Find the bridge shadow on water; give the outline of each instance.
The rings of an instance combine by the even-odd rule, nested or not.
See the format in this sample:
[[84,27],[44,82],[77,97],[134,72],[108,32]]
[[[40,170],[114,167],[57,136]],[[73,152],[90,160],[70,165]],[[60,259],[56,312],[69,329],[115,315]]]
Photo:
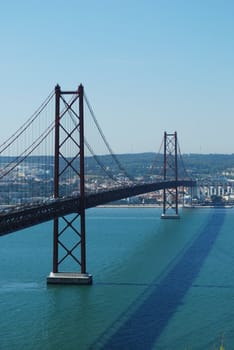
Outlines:
[[225,210],[214,210],[214,211],[209,221],[186,251],[180,256],[175,264],[167,274],[160,280],[155,280],[148,287],[141,297],[141,303],[137,305],[135,310],[127,315],[123,315],[122,319],[120,319],[97,340],[96,344],[92,345],[91,349],[120,349],[124,350],[139,349],[152,349],[154,345],[180,304],[199,273],[205,260],[209,253],[217,237],[221,230],[225,217]]

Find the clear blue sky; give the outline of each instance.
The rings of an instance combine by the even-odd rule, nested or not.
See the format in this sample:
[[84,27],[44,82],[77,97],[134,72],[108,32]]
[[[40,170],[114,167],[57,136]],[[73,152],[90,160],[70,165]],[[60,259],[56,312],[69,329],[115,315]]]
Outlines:
[[98,120],[115,153],[158,151],[164,131],[171,132],[177,131],[182,153],[234,153],[234,0],[101,0],[97,1],[63,0],[10,0],[0,2],[0,42],[1,46],[0,67],[0,83],[1,119],[0,138],[1,142],[8,136],[32,114],[58,82],[64,90],[76,88],[79,83],[83,83]]

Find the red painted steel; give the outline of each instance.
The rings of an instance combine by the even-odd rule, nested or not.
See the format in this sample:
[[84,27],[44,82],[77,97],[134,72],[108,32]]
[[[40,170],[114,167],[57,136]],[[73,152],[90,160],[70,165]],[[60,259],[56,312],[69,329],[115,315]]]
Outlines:
[[[177,132],[171,133],[164,132],[164,181],[173,180],[177,183],[178,179],[178,151],[177,136]],[[173,211],[171,212],[178,216],[178,186],[172,188],[163,188],[163,216],[166,216],[168,210]]]
[[[81,84],[76,91],[61,91],[59,84],[55,88],[55,142],[54,165],[54,200],[57,201],[62,198],[61,187],[62,178],[67,171],[71,170],[79,180],[79,188],[76,188],[80,195],[79,202],[80,205],[77,213],[71,217],[69,216],[63,216],[59,218],[54,218],[53,258],[53,272],[69,272],[61,269],[65,262],[69,257],[75,265],[75,271],[78,266],[81,273],[86,273],[86,254],[85,231],[85,194],[84,171],[84,111],[83,102],[84,90]],[[72,144],[74,149],[77,149],[73,157],[67,155],[63,148],[68,143]],[[71,244],[67,238],[69,233],[70,236],[73,231],[73,237],[76,237],[76,241]],[[71,129],[67,130],[65,121],[70,118],[72,126]],[[76,112],[76,105],[78,102],[78,112]],[[66,99],[67,96],[71,98],[68,102]],[[78,167],[75,166],[76,161],[78,161]],[[78,132],[78,137],[76,137],[76,132]],[[63,108],[60,107],[63,103]]]
[[83,102],[84,90],[82,85],[80,85],[78,90],[79,98],[79,113],[80,127],[80,131],[79,136],[80,134],[80,219],[81,241],[81,273],[86,273],[86,247],[85,226],[85,192],[84,171],[84,113]]

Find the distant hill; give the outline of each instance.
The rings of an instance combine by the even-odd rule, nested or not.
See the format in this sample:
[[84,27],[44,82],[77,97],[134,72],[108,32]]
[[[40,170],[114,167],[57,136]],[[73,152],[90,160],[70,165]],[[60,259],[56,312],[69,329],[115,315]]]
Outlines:
[[[185,169],[190,173],[201,174],[209,174],[213,175],[227,170],[234,169],[234,154],[183,154],[182,158]],[[138,176],[144,176],[148,173],[154,173],[155,169],[163,166],[163,154],[156,154],[152,152],[146,152],[148,153],[124,154],[120,154],[116,155],[117,160],[126,170],[129,174],[135,177]],[[86,157],[85,160],[86,174],[97,174],[101,172],[100,164],[106,169],[111,171],[116,174],[120,171],[118,166],[111,155],[98,155],[95,160],[94,157]],[[32,156],[23,161],[29,164],[44,164],[46,158],[46,163],[53,167],[53,156]],[[14,157],[0,157],[0,166],[7,163],[14,161]],[[181,161],[179,156],[178,162]]]
[[[201,174],[213,174],[221,173],[229,169],[234,169],[234,154],[183,154],[182,158],[185,169],[190,173]],[[116,156],[119,161],[130,174],[134,176],[140,176],[146,174],[152,167],[155,168],[160,165],[161,168],[163,164],[163,154],[156,154],[152,152],[147,153],[127,154],[120,154]],[[107,167],[111,167],[113,169],[117,169],[117,167],[110,155],[102,155],[98,157],[103,164]],[[97,168],[96,161],[92,158],[86,158],[86,164],[92,169]],[[178,158],[178,163],[182,162]]]

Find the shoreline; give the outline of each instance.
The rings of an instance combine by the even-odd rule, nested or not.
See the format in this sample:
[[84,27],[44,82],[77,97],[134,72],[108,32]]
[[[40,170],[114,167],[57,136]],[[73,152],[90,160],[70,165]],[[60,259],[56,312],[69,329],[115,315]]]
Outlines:
[[[107,205],[100,205],[96,207],[99,208],[159,208],[157,209],[163,208],[163,205],[153,204],[128,204],[130,205],[124,204],[109,204],[111,205],[105,204]],[[177,206],[181,209],[181,208],[190,209],[196,209],[205,208],[203,209],[210,208],[224,208],[229,209],[233,208],[233,205],[214,206],[215,205],[196,205],[186,206],[181,205]]]

